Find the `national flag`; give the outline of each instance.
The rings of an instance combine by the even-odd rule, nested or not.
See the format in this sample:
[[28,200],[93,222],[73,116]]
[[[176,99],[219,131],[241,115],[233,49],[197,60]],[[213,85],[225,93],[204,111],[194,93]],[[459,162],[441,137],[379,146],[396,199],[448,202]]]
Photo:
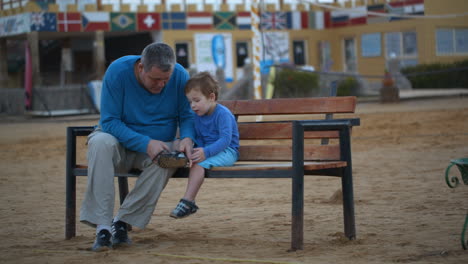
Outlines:
[[57,23],[58,25],[58,31],[61,32],[80,32],[81,30],[82,21],[81,18],[81,14],[77,12],[69,12],[65,13],[58,13]]
[[331,22],[331,12],[329,11],[325,11],[324,14],[324,26],[325,28],[329,28],[332,27]]
[[[366,21],[367,24],[372,24],[377,23],[388,22],[390,18],[386,16],[379,16],[375,14],[368,14]],[[383,4],[374,4],[376,5],[371,5],[367,6],[367,11],[370,12],[375,13],[379,13],[386,14],[385,5]]]
[[136,24],[135,13],[121,13],[113,12],[110,14],[111,26],[111,31],[135,31],[136,29]]
[[367,8],[364,6],[360,7],[358,7],[341,11],[332,11],[331,14],[331,26],[334,27],[350,26],[351,25],[365,24],[367,20]]
[[161,23],[160,14],[158,13],[137,13],[138,29],[138,30],[143,31],[160,30],[161,28]]
[[246,11],[242,12],[238,12],[236,18],[236,23],[238,28],[242,30],[250,30],[251,28],[252,21],[251,20],[251,13]]
[[187,29],[197,30],[200,29],[212,29],[213,27],[213,16],[211,12],[187,12],[187,16],[186,21],[187,25]]
[[340,27],[348,25],[350,16],[349,15],[346,11],[331,11],[330,15],[331,17],[331,27]]
[[185,30],[186,28],[186,14],[183,12],[163,12],[162,15],[162,25],[163,29],[168,30]]
[[100,30],[107,31],[110,29],[109,18],[109,12],[83,12],[82,15],[82,21],[83,31],[96,31]]
[[217,29],[224,30],[232,30],[235,28],[236,22],[236,13],[234,12],[215,12],[213,16],[214,23],[214,27]]
[[405,3],[404,10],[405,14],[418,15],[423,15],[424,13],[424,0],[406,0]]
[[350,18],[349,25],[353,25],[366,24],[367,22],[367,8],[364,6],[360,6],[362,7],[356,7],[351,9],[349,14]]
[[262,12],[261,15],[260,25],[262,29],[267,30],[274,29],[283,30],[289,28],[290,28],[291,22],[290,12]]
[[293,11],[295,12],[291,12],[291,28],[294,29],[307,29],[309,24],[309,17],[307,12],[305,11]]
[[324,29],[324,12],[322,11],[313,11],[309,12],[309,20],[308,18],[309,24],[309,28],[314,29]]
[[56,13],[40,12],[32,12],[31,15],[31,30],[34,31],[57,31],[57,20]]
[[[404,2],[391,2],[393,3],[389,3],[385,4],[385,7],[388,13],[398,15],[403,15],[404,13]],[[390,21],[399,20],[403,19],[402,17],[396,16],[390,18]]]

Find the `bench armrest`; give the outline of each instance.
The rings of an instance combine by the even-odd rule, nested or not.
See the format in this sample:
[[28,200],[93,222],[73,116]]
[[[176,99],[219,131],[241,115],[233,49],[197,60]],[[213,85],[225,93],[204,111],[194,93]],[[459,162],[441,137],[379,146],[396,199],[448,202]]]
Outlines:
[[339,131],[340,158],[341,161],[346,161],[349,168],[351,168],[351,142],[350,131],[353,126],[360,126],[360,118],[352,118],[350,119],[340,119],[318,120],[311,120],[293,121],[292,150],[292,157],[293,167],[298,171],[304,166],[304,131]]

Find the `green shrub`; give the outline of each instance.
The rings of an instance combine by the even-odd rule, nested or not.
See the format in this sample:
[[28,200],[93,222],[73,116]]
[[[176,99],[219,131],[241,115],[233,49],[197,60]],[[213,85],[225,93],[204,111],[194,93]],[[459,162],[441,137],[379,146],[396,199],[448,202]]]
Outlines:
[[[468,88],[468,60],[464,60],[451,63],[442,63],[422,64],[401,69],[402,74],[406,76],[411,83],[414,89],[423,88]],[[463,69],[461,70],[455,70],[457,69]]]
[[339,82],[337,88],[337,96],[346,96],[355,95],[358,88],[359,83],[358,82],[354,77],[347,77]]
[[318,96],[319,92],[319,87],[318,82],[319,78],[317,73],[302,71],[292,69],[284,68],[276,68],[276,77],[274,82],[275,88],[273,97],[276,98],[308,97]]

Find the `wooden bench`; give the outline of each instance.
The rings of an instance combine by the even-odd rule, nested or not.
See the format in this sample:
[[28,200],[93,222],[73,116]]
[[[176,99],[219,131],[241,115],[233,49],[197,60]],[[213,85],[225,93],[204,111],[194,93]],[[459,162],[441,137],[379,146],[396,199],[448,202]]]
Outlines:
[[[356,104],[356,97],[323,97],[319,98],[309,98],[221,101],[221,103],[229,108],[236,117],[238,122],[240,137],[240,160],[232,166],[215,168],[206,172],[206,178],[292,178],[292,229],[291,250],[303,249],[304,191],[304,175],[317,175],[341,177],[343,199],[344,227],[345,236],[351,240],[356,238],[352,174],[351,143],[351,127],[360,125],[360,118],[334,119],[323,119],[323,115],[354,113]],[[67,127],[66,188],[66,239],[74,238],[76,230],[76,176],[87,176],[87,165],[76,164],[77,137],[89,135],[93,131],[93,127]],[[128,177],[138,177],[138,171],[114,175],[118,177],[120,201],[122,203],[128,193]],[[180,170],[173,177],[187,177],[186,171]],[[320,139],[333,139],[325,145],[320,143]]]

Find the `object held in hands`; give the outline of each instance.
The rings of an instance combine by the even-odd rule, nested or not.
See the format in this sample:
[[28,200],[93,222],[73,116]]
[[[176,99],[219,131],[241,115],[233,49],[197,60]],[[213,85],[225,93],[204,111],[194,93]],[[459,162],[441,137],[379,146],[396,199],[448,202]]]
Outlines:
[[189,160],[185,155],[183,152],[175,151],[172,152],[164,151],[157,155],[153,161],[158,164],[161,168],[178,168],[189,167]]

